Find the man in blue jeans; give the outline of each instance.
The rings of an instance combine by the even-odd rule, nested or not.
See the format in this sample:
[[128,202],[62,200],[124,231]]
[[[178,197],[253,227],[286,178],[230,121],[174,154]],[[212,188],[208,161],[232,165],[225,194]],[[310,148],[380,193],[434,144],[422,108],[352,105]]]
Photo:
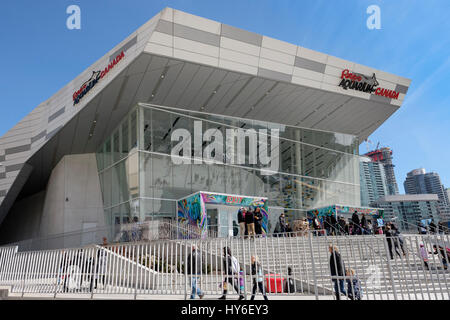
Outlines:
[[345,269],[343,261],[340,255],[336,246],[330,244],[329,248],[330,254],[330,266],[331,278],[334,285],[337,300],[340,300],[341,293],[346,296],[345,281],[344,277],[345,275],[344,271]]
[[187,270],[187,275],[188,273],[191,277],[191,289],[192,287],[191,299],[195,299],[196,294],[197,295],[202,299],[204,295],[200,288],[199,288],[197,284],[199,279],[199,274],[201,274],[202,264],[201,254],[197,252],[196,247],[195,245],[192,245],[192,250],[188,257],[186,264]]

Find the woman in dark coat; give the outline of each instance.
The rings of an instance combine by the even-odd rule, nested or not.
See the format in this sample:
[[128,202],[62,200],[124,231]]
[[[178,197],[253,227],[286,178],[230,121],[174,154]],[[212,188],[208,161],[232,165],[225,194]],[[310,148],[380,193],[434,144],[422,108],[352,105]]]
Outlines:
[[337,300],[340,300],[341,293],[346,296],[345,283],[345,278],[344,280],[345,272],[345,268],[344,263],[338,250],[336,246],[331,245],[329,246],[330,258],[329,262],[330,266],[330,272],[332,281],[334,285],[336,297]]
[[254,216],[255,230],[256,235],[261,235],[262,233],[262,214],[260,208],[261,207],[257,207],[254,212]]

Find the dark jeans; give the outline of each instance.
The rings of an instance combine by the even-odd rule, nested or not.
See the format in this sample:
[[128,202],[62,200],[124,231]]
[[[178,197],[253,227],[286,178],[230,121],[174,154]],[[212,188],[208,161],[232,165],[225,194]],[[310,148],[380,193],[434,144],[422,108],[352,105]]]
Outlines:
[[263,282],[258,282],[254,281],[253,284],[252,292],[252,296],[251,296],[250,300],[254,300],[256,291],[258,286],[261,293],[262,293],[265,300],[269,300],[268,299],[265,292]]
[[94,290],[92,289],[97,289],[98,281],[100,278],[100,282],[104,287],[105,283],[105,275],[97,275],[94,280],[94,276],[92,274],[91,276],[90,287],[90,291]]
[[398,245],[392,244],[392,243],[389,239],[388,242],[388,246],[391,259],[394,259],[393,251],[393,247],[394,245],[395,251],[400,258],[402,257],[402,256],[399,251],[398,249]]
[[[224,283],[228,283],[232,284],[232,285],[238,294],[241,294],[238,284],[239,282],[238,278],[232,277],[233,276],[229,276],[224,279]],[[228,291],[224,289],[224,294],[228,293],[226,292]]]
[[[332,279],[332,282],[333,280],[336,295],[336,299],[339,300],[340,300],[340,293],[347,295],[346,292],[345,288],[345,284],[344,279]],[[338,284],[339,282],[339,286]]]

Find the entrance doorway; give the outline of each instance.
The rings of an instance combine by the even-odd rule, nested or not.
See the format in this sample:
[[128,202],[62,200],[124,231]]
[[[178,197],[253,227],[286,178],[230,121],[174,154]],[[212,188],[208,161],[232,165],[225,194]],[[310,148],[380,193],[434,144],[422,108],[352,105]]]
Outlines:
[[238,207],[233,207],[222,205],[214,205],[206,204],[208,231],[210,236],[215,236],[220,238],[227,237],[231,237],[235,236],[238,231],[237,215]]

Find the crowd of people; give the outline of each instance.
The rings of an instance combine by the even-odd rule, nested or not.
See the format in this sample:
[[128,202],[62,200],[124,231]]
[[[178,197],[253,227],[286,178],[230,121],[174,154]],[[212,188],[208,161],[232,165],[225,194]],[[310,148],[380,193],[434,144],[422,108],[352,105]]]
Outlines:
[[239,226],[239,235],[245,237],[250,237],[261,236],[263,232],[262,220],[263,220],[262,212],[260,207],[253,208],[253,207],[246,208],[242,206],[238,211],[237,215],[237,219]]

